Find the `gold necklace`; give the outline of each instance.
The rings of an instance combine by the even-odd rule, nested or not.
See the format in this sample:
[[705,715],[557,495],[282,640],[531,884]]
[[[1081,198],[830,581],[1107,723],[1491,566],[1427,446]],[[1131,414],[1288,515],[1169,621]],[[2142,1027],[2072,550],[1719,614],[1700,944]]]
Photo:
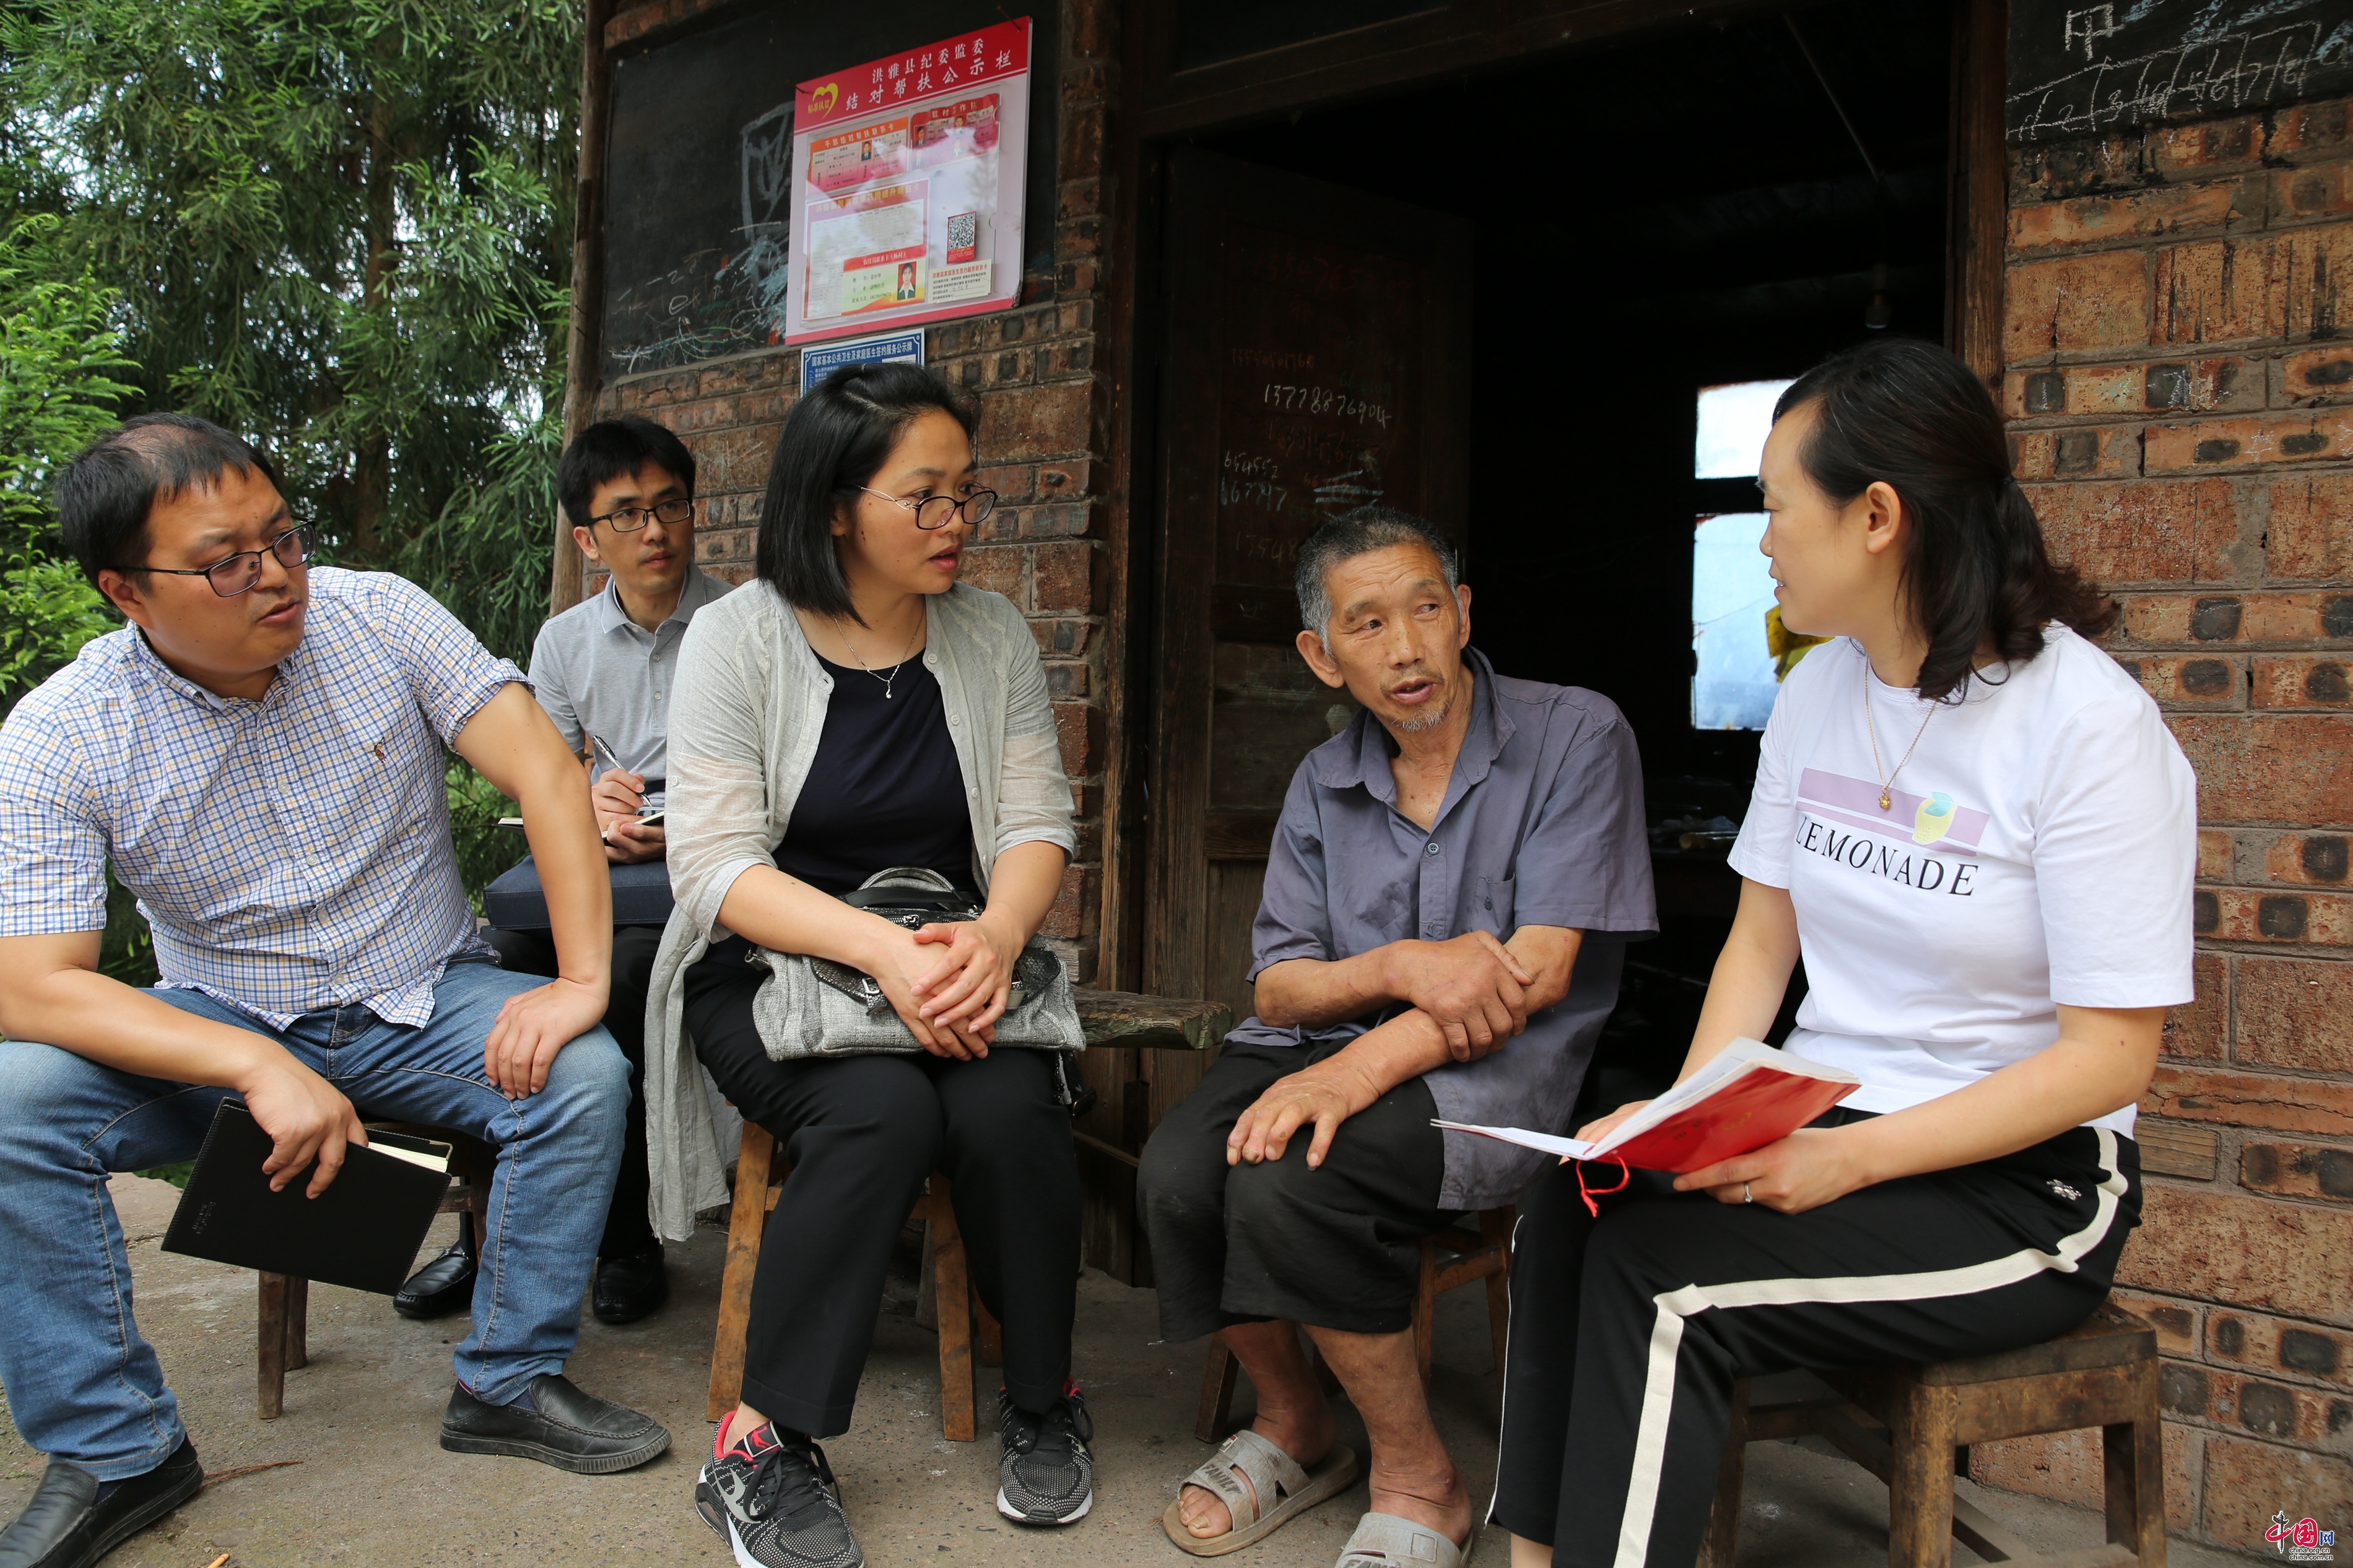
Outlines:
[[[1916,748],[1927,724],[1937,710],[1937,705],[1932,703],[1911,743],[1893,773],[1885,773],[1880,780],[1882,786],[1878,803],[1881,811],[1892,810],[1892,784]],[[1869,703],[1871,670],[1867,656],[1862,669],[1862,698],[1867,733],[1870,737],[1876,775],[1883,765],[1876,742],[1875,727]]]

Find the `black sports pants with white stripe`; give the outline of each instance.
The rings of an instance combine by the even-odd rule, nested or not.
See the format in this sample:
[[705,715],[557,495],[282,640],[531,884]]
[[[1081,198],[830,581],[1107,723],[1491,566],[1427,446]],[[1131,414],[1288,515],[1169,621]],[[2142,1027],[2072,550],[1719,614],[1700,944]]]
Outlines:
[[[1516,1235],[1498,1489],[1490,1518],[1521,1537],[1554,1545],[1556,1568],[1690,1568],[1703,1542],[1736,1379],[1790,1370],[1946,1359],[2007,1350],[2049,1338],[2082,1321],[2107,1293],[2120,1249],[2139,1212],[2139,1167],[2132,1140],[2081,1127],[2002,1159],[1878,1184],[1799,1215],[1671,1192],[1671,1177],[1642,1172],[1589,1215],[1570,1165],[1548,1176],[1526,1206]],[[1868,1114],[1836,1110],[1815,1125],[1837,1125]]]

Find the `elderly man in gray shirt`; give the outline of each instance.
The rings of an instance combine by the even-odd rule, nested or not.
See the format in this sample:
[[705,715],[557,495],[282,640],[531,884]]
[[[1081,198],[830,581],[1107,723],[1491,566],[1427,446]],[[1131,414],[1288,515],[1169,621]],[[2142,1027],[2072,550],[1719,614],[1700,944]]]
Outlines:
[[1303,1323],[1362,1415],[1370,1441],[1371,1506],[1340,1562],[1455,1564],[1477,1510],[1429,1418],[1409,1328],[1420,1238],[1471,1211],[1509,1202],[1538,1174],[1542,1154],[1431,1127],[1432,1118],[1564,1130],[1619,983],[1624,937],[1657,929],[1635,742],[1614,704],[1589,691],[1503,678],[1470,645],[1469,599],[1450,545],[1418,518],[1366,507],[1319,528],[1300,555],[1301,654],[1327,686],[1346,688],[1364,710],[1296,771],[1276,831],[1253,938],[1257,1015],[1233,1030],[1202,1085],[1159,1126],[1143,1155],[1142,1191],[1166,1339],[1217,1333],[1247,1370],[1259,1396],[1257,1418],[1194,1474],[1163,1523],[1175,1544],[1200,1555],[1232,1550],[1350,1484],[1356,1468],[1295,1336]]
[[[694,458],[672,432],[649,419],[631,417],[588,425],[567,447],[558,464],[557,491],[583,554],[610,574],[603,592],[545,622],[535,641],[531,668],[533,694],[574,752],[591,753],[592,801],[608,861],[617,865],[659,861],[665,855],[665,833],[658,821],[639,817],[660,805],[665,787],[669,700],[681,639],[694,614],[731,591],[731,584],[694,568]],[[628,1323],[656,1310],[668,1294],[662,1248],[648,1220],[649,1186],[642,1092],[645,996],[662,925],[617,925],[607,1026],[630,1064],[633,1098],[595,1278],[591,1309],[603,1322]],[[395,1298],[396,1309],[408,1317],[436,1317],[468,1305],[476,1272],[470,1226],[452,1247],[420,1269]],[[554,974],[556,955],[548,930],[492,930],[485,934],[511,972]]]

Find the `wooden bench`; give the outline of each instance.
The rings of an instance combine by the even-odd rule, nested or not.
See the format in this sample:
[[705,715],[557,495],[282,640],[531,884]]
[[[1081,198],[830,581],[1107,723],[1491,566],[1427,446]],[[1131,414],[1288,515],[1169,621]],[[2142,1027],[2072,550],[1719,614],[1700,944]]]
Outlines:
[[[973,1293],[948,1180],[935,1173],[910,1216],[925,1224],[923,1297],[931,1305],[940,1346],[942,1435],[954,1441],[973,1441],[978,1426],[974,1382],[976,1351],[982,1365],[1001,1364],[999,1328]],[[740,1397],[753,1282],[768,1215],[777,1204],[788,1168],[776,1157],[775,1141],[766,1131],[746,1121],[738,1159],[707,1399],[707,1417],[714,1421],[735,1407]],[[1206,1051],[1220,1041],[1231,1021],[1230,1009],[1212,1002],[1176,1000],[1081,988],[1076,993],[1081,1020],[1091,1049],[1112,1047]],[[1109,1147],[1074,1130],[1079,1146]],[[1113,1149],[1131,1165],[1134,1158]]]
[[[1746,1443],[1769,1438],[1819,1435],[1883,1480],[1890,1489],[1890,1568],[1949,1568],[1956,1537],[1986,1560],[2035,1568],[2165,1568],[2166,1544],[2157,1344],[2151,1324],[2106,1301],[2083,1324],[2048,1342],[2000,1354],[1919,1365],[1888,1365],[1820,1374],[1839,1396],[1755,1407],[1746,1380],[1736,1387],[1731,1426],[1699,1568],[1733,1568]],[[1968,1444],[2094,1427],[2105,1433],[2106,1546],[2052,1554],[2039,1554],[1981,1510],[1955,1497],[1954,1476],[1964,1472]]]

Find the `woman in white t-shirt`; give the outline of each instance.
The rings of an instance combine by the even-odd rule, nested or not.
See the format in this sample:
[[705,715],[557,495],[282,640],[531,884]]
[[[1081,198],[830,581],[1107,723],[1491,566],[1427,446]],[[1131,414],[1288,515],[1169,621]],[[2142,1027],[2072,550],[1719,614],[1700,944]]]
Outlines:
[[[1808,374],[1782,396],[1760,467],[1777,599],[1790,630],[1829,637],[1788,674],[1765,732],[1751,808],[1732,855],[1743,894],[1682,1074],[1688,1077],[1736,1038],[1766,1035],[1801,955],[1810,987],[1784,1049],[1852,1070],[1864,1087],[1817,1124],[1757,1151],[1672,1180],[1647,1173],[1589,1205],[1566,1166],[1532,1196],[1518,1233],[1496,1521],[1514,1532],[1514,1564],[1687,1566],[1702,1545],[1736,1379],[1771,1372],[1981,1354],[2041,1341],[2079,1323],[2104,1297],[2140,1201],[2132,1110],[2154,1068],[2165,1007],[2191,1001],[2195,779],[2150,698],[2093,642],[2116,613],[2092,585],[2050,560],[2033,511],[2012,478],[2001,421],[1982,384],[1942,348],[1894,339],[1848,351]],[[1581,1131],[1597,1137],[1633,1106]]]

